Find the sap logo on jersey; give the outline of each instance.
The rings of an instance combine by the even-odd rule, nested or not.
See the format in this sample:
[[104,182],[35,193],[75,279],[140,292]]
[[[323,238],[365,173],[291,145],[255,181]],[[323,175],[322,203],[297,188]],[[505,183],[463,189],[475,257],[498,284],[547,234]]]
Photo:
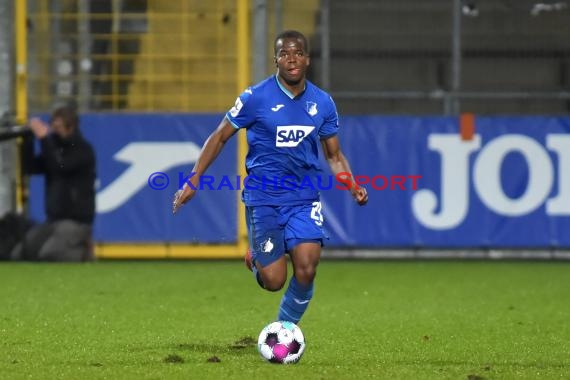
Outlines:
[[299,145],[303,140],[307,136],[316,128],[312,126],[288,125],[290,126],[277,126],[276,141],[276,147],[295,147]]

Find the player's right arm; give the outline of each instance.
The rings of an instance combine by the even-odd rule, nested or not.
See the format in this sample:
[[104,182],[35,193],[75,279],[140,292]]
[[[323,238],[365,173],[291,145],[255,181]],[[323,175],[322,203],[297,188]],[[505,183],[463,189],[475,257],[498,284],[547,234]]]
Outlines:
[[194,174],[189,180],[191,184],[185,183],[182,189],[178,190],[175,194],[173,204],[173,213],[176,213],[179,208],[190,200],[195,194],[201,177],[216,158],[225,144],[239,129],[248,127],[254,123],[256,115],[255,108],[255,102],[252,98],[253,93],[250,87],[236,99],[235,104],[227,113],[216,129],[209,137],[206,141],[192,171]]
[[225,116],[214,132],[208,138],[204,144],[202,149],[192,171],[194,174],[189,180],[192,186],[187,183],[184,184],[182,189],[178,190],[175,194],[173,204],[173,213],[176,213],[179,208],[190,200],[195,194],[200,178],[220,153],[226,142],[238,131],[229,121]]

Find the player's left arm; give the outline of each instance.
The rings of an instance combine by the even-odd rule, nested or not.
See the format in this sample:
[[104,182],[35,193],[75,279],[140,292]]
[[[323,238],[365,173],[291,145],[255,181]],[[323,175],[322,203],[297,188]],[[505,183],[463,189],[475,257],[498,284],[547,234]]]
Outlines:
[[[336,176],[340,173],[349,173],[349,178],[351,181],[353,177],[349,162],[344,155],[340,147],[340,143],[337,135],[335,135],[327,138],[321,139],[321,143],[324,155],[334,175]],[[355,182],[351,182],[350,189],[352,195],[359,205],[364,205],[368,202],[368,197],[366,189],[358,186]]]

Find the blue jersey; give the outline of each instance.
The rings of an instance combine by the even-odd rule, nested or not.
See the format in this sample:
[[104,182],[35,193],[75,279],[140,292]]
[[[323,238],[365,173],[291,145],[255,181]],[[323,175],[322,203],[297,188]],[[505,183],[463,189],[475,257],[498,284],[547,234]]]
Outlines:
[[249,206],[266,205],[297,205],[319,199],[319,187],[328,186],[330,181],[320,178],[321,172],[318,156],[320,140],[335,136],[338,130],[338,117],[335,104],[328,94],[307,80],[304,92],[295,97],[285,88],[279,82],[276,76],[272,76],[245,91],[236,99],[235,106],[227,112],[226,117],[236,129],[245,128],[249,148],[246,160],[247,177],[242,196],[244,203]]

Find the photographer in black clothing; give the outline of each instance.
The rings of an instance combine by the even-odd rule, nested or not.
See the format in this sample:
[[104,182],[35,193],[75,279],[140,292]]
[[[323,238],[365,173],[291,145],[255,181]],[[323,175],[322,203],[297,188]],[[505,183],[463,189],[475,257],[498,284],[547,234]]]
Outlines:
[[50,124],[51,128],[39,119],[35,118],[30,121],[29,128],[40,142],[41,152],[34,160],[31,166],[32,174],[45,174],[45,205],[47,221],[31,229],[22,242],[15,247],[11,255],[13,260],[56,261],[89,261],[94,259],[92,244],[92,228],[95,212],[95,182],[96,174],[95,155],[92,147],[82,136],[79,129],[79,118],[73,107],[60,107],[53,112]]

